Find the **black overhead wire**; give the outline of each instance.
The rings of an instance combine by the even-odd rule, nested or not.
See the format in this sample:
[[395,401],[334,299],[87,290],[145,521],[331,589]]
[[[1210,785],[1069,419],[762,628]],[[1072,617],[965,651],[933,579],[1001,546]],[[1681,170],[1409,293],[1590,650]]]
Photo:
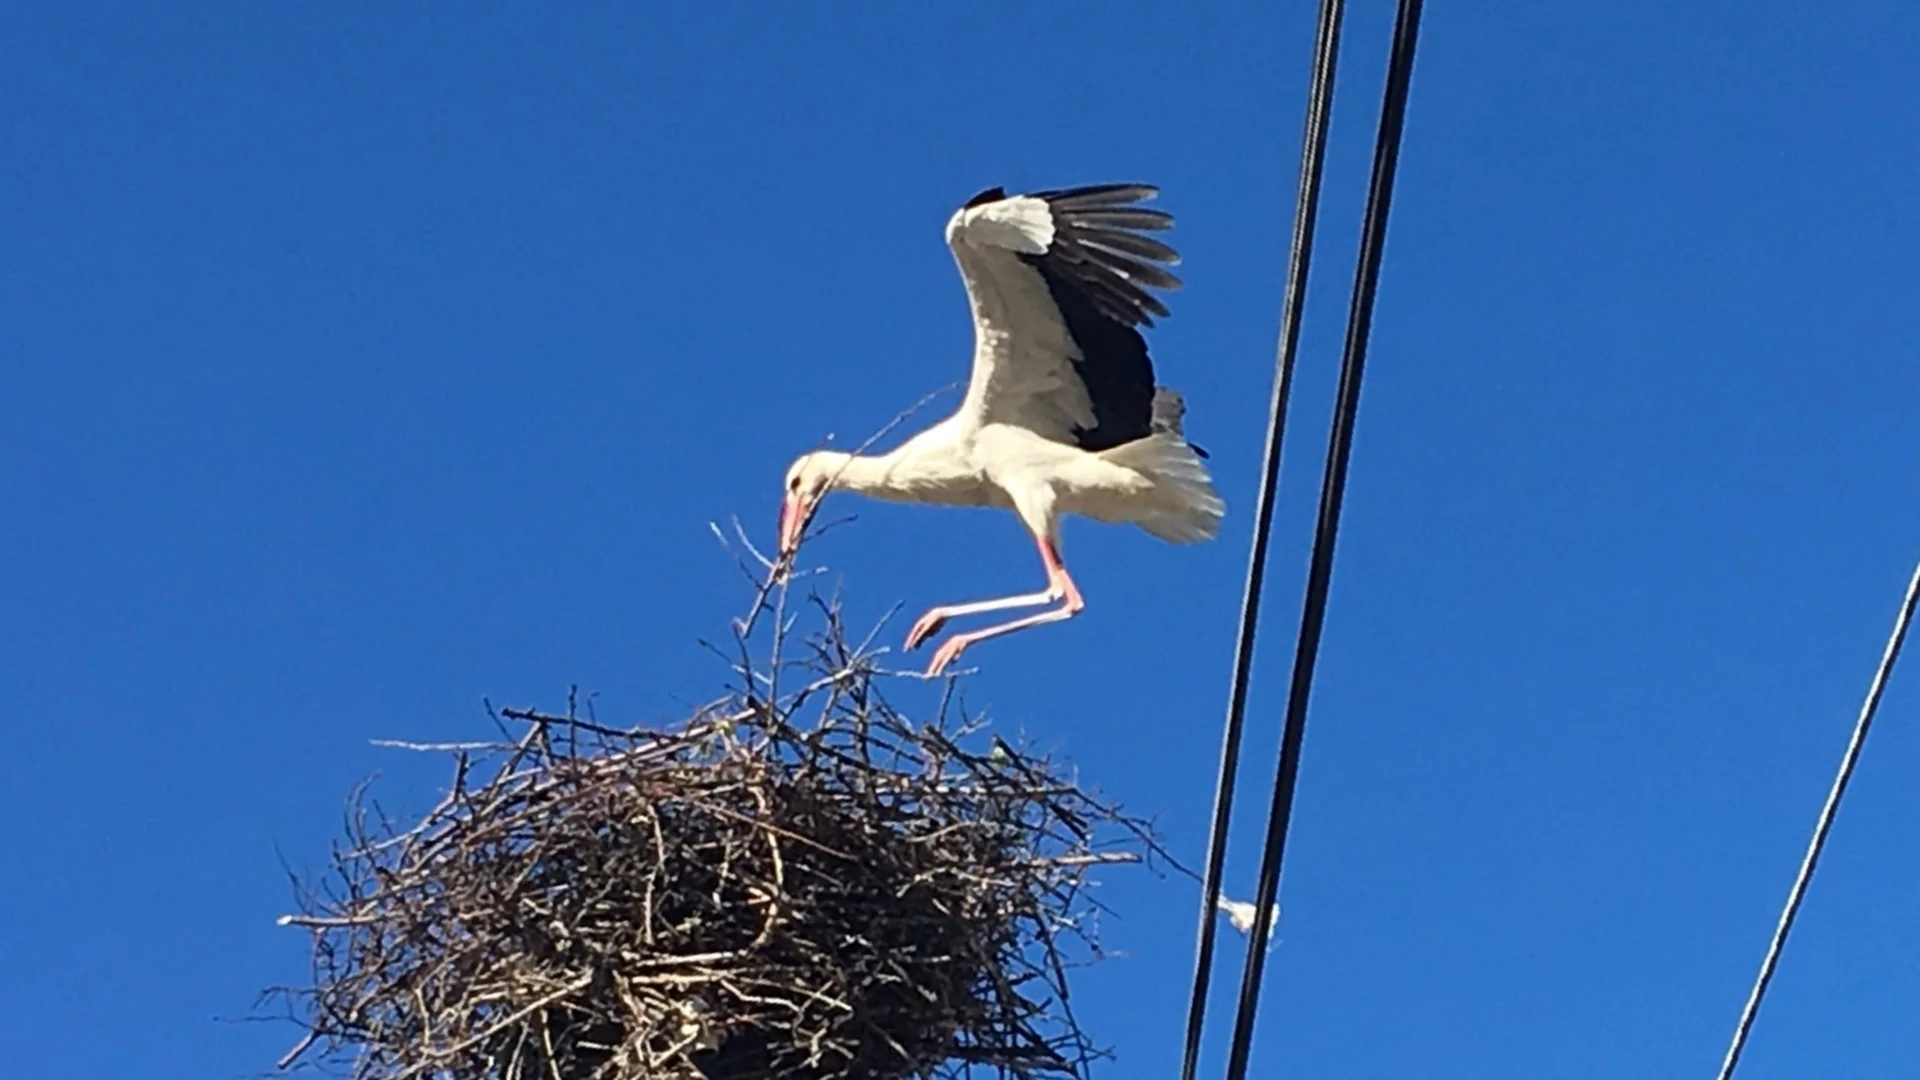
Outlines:
[[1730,1080],[1735,1070],[1834,821],[1840,803],[1854,771],[1886,685],[1920,603],[1920,566],[1916,566],[1840,765],[1796,877],[1718,1075],[1718,1080]]
[[1187,1026],[1181,1080],[1195,1079],[1210,980],[1223,872],[1275,496],[1281,467],[1282,448],[1319,202],[1344,0],[1322,0],[1304,127],[1302,155],[1290,255],[1285,281],[1263,475],[1255,506],[1255,523],[1238,633],[1200,911],[1195,974]]
[[1390,51],[1338,388],[1287,704],[1255,906],[1227,1069],[1226,1080],[1245,1080],[1271,922],[1267,915],[1275,902],[1300,759],[1313,673],[1327,606],[1338,525],[1357,416],[1365,358],[1384,249],[1390,205],[1415,56],[1422,0],[1399,0]]

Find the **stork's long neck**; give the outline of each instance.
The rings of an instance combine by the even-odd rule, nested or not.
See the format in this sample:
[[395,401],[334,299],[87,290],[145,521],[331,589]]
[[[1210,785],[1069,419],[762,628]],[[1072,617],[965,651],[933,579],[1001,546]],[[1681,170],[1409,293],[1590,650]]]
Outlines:
[[846,455],[836,466],[835,487],[871,497],[900,497],[902,484],[898,475],[899,454],[895,451],[879,455]]
[[939,452],[940,447],[911,441],[884,454],[869,456],[849,455],[841,463],[835,487],[884,500],[944,504],[973,505],[981,502],[980,478],[977,472],[950,454]]

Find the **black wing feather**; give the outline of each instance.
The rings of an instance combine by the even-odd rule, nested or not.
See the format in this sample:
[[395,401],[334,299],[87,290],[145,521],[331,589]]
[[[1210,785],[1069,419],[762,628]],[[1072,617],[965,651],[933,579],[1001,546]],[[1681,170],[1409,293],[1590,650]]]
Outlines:
[[1100,247],[1134,256],[1141,259],[1170,264],[1177,263],[1177,255],[1171,248],[1157,240],[1130,232],[1108,231],[1100,233],[1097,239],[1084,241]]
[[963,209],[968,209],[988,203],[1002,200],[1006,198],[1006,194],[1004,188],[997,186],[983,190],[972,197],[964,204]]
[[1165,244],[1130,230],[1146,227],[1165,229],[1172,225],[1171,215],[1131,205],[1158,194],[1156,187],[1139,184],[1109,184],[1040,192],[1033,196],[1047,201],[1054,219],[1055,235],[1048,251],[1034,258],[1049,264],[1056,273],[1084,289],[1103,314],[1130,327],[1153,326],[1153,317],[1169,314],[1163,304],[1146,291],[1146,286],[1170,291],[1181,287],[1178,277],[1156,264],[1170,265],[1178,262],[1178,254]]
[[1141,208],[1112,208],[1074,211],[1076,219],[1085,224],[1110,228],[1161,231],[1171,228],[1173,221],[1172,216],[1160,211]]
[[1138,330],[1105,314],[1082,283],[1063,275],[1042,256],[1024,256],[1041,276],[1081,354],[1073,363],[1087,394],[1096,420],[1092,427],[1076,429],[1074,443],[1081,449],[1097,452],[1153,434],[1154,374],[1144,339]]
[[1178,262],[1174,249],[1132,230],[1164,230],[1172,225],[1171,215],[1133,205],[1157,195],[1156,187],[1138,184],[1109,184],[1034,193],[1049,204],[1056,230],[1046,253],[1020,256],[1040,273],[1081,353],[1075,368],[1087,391],[1095,418],[1095,426],[1076,431],[1076,445],[1096,452],[1154,434],[1155,377],[1141,328],[1153,326],[1153,316],[1167,316],[1167,307],[1147,289],[1177,290],[1182,282],[1164,267]]
[[1131,204],[1151,199],[1159,193],[1157,187],[1141,184],[1105,184],[1066,189],[1056,189],[1032,193],[1036,197],[1045,199],[1058,210],[1077,210]]

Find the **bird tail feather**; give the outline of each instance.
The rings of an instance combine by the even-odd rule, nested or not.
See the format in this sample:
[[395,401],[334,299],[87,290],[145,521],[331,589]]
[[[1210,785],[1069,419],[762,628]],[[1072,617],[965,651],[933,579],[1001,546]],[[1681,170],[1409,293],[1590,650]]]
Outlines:
[[1157,433],[1101,451],[1102,458],[1149,476],[1155,484],[1155,511],[1137,521],[1142,528],[1162,540],[1183,544],[1212,539],[1217,535],[1226,509],[1198,452],[1185,439],[1180,426],[1180,399],[1176,393],[1162,389],[1156,399]]

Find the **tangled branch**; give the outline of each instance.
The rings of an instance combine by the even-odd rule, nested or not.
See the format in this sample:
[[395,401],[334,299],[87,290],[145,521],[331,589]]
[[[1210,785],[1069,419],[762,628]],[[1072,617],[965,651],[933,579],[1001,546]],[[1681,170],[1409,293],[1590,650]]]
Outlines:
[[402,827],[357,791],[326,876],[299,889],[299,912],[281,920],[311,934],[311,983],[278,991],[307,1033],[281,1065],[322,1064],[358,1080],[745,1080],[749,1078],[1078,1077],[1096,1052],[1069,1009],[1068,970],[1098,955],[1087,875],[1095,866],[1161,854],[1146,826],[1082,791],[1065,769],[986,734],[944,702],[925,723],[906,718],[885,699],[876,656],[848,642],[836,606],[816,601],[812,634],[792,634],[785,610],[772,610],[770,660],[755,663],[751,619],[736,623],[736,689],[674,731],[619,730],[580,716],[504,709],[497,718],[524,729],[496,743],[419,748],[449,755],[454,775],[448,795],[418,822]]

